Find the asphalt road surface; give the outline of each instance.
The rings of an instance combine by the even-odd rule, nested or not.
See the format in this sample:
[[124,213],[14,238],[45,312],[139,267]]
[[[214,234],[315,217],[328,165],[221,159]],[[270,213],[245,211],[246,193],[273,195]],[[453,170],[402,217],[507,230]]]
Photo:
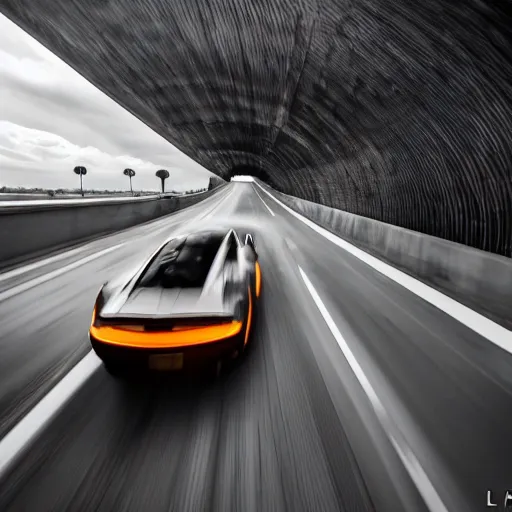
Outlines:
[[[0,439],[0,511],[150,511],[255,511],[456,511],[502,510],[505,491],[512,489],[512,355],[308,227],[253,183],[233,183],[214,197],[178,213],[90,243],[0,277]],[[250,350],[241,366],[214,382],[120,382],[108,375],[90,350],[87,334],[93,302],[102,282],[139,263],[164,238],[197,222],[202,225],[229,224],[253,231],[263,273],[263,287]],[[44,401],[55,413],[35,413]],[[499,505],[489,509],[487,499]]]

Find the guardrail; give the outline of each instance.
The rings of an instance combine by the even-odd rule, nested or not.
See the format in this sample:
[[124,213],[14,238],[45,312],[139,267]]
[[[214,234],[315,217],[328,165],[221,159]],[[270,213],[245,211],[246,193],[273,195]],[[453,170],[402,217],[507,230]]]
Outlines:
[[0,205],[0,268],[11,266],[67,246],[125,229],[177,211],[197,203],[222,190],[222,186],[209,191],[187,195],[161,195],[138,197],[75,199],[66,200],[4,201]]
[[[149,196],[131,197],[127,196],[121,197],[108,197],[69,199],[52,199],[18,200],[0,201],[0,210],[7,209],[12,212],[17,209],[32,208],[38,208],[47,209],[74,206],[86,206],[102,204],[127,203],[131,203],[145,201],[156,200],[162,197],[158,194]],[[170,197],[184,197],[182,196],[167,196]]]
[[[212,191],[205,191],[191,194],[160,193],[150,194],[135,197],[130,195],[120,196],[79,197],[59,198],[46,196],[40,199],[20,199],[2,200],[2,196],[0,193],[0,209],[5,208],[12,208],[30,206],[58,207],[59,206],[96,204],[100,203],[105,204],[120,202],[129,202],[142,201],[150,199],[171,198],[200,197],[206,193]],[[25,194],[27,198],[32,197],[36,194]]]
[[184,194],[186,193],[181,194],[165,193],[162,194],[161,192],[159,195],[161,197],[182,197],[186,196],[188,197],[199,196],[210,191],[201,191],[203,192],[198,192],[190,194]]
[[314,222],[358,247],[402,270],[475,310],[507,328],[512,330],[512,259],[490,253],[442,239],[300,199],[276,191],[258,180],[258,184],[290,208]]

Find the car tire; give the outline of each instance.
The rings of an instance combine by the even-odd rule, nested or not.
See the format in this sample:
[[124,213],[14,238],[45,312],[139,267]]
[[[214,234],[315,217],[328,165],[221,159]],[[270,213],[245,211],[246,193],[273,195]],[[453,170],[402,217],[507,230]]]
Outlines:
[[211,362],[206,366],[201,373],[199,378],[201,383],[208,385],[208,386],[213,385],[217,382],[225,370],[225,366],[223,364],[219,365],[220,360],[215,360],[217,361]]
[[115,378],[120,379],[118,378],[123,378],[125,375],[123,368],[118,364],[113,362],[108,362],[104,361],[104,365],[105,369],[109,375]]

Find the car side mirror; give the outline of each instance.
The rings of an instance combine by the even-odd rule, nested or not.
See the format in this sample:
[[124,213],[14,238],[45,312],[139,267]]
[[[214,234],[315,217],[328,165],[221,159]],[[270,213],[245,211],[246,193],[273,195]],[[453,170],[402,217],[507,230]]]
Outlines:
[[250,246],[252,249],[256,258],[257,260],[258,258],[258,256],[255,247],[253,238],[251,234],[246,234],[244,244]]

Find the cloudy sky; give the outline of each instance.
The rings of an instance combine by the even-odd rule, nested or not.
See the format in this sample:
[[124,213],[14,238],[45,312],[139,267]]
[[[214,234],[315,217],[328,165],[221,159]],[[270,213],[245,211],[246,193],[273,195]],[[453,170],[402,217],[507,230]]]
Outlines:
[[185,155],[88,82],[71,68],[16,25],[0,14],[0,185],[53,188],[74,188],[79,186],[79,179],[72,171],[75,165],[86,165],[88,173],[84,180],[84,188],[109,189],[129,189],[128,179],[121,173],[127,166],[137,171],[133,181],[134,189],[158,190],[160,181],[153,175],[157,169],[166,168],[171,176],[165,186],[177,190],[206,187],[211,173]]

